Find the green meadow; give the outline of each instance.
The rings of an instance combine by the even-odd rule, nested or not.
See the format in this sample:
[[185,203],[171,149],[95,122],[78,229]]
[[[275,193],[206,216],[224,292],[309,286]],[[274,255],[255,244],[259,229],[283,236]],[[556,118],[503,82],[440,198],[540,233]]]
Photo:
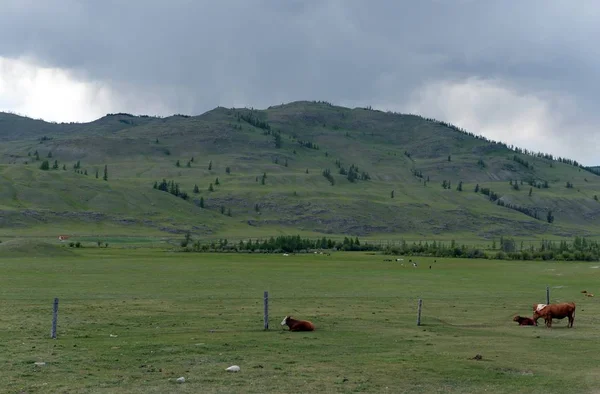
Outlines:
[[[109,247],[41,251],[27,254],[5,253],[0,259],[0,352],[2,360],[0,393],[280,393],[295,392],[318,393],[430,393],[445,392],[468,393],[533,393],[596,392],[600,382],[600,343],[597,338],[600,308],[594,297],[584,297],[581,291],[596,292],[600,277],[600,267],[595,263],[563,262],[526,262],[404,257],[404,261],[384,261],[385,255],[362,253],[348,253],[280,255],[180,253],[159,248],[127,249]],[[545,302],[546,285],[550,286],[552,301],[576,301],[577,307],[574,329],[566,329],[566,321],[556,321],[551,330],[544,327],[520,327],[511,319],[516,314],[531,316],[532,303]],[[293,333],[283,330],[279,322],[286,315],[313,321],[318,330],[308,333]],[[59,297],[58,339],[50,339],[53,298]],[[270,329],[263,330],[263,291],[269,291]],[[422,326],[416,326],[418,298],[423,299]],[[242,367],[238,374],[224,371],[233,364]],[[418,261],[417,269],[408,263],[409,258]],[[185,384],[174,381],[183,375]]]

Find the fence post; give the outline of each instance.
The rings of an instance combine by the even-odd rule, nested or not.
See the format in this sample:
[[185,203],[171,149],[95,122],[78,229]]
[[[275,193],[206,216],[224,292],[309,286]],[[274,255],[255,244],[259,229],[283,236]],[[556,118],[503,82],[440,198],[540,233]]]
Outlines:
[[546,287],[546,304],[550,304],[550,290],[548,284]]
[[418,308],[417,325],[420,326],[421,324],[421,317],[422,303],[422,299],[419,299],[418,302]]
[[57,331],[57,325],[58,305],[59,299],[55,297],[53,305],[53,316],[52,320],[51,337],[52,339],[56,339],[57,335],[56,333]]
[[269,329],[268,316],[268,291],[264,291],[264,330],[268,330]]

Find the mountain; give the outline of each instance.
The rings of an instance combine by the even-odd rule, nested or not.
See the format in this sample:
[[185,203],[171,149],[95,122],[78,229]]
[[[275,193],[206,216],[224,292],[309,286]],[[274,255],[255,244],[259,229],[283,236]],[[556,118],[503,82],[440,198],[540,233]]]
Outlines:
[[[600,169],[583,167],[577,161],[531,152],[486,139],[446,123],[413,115],[390,113],[364,108],[346,108],[323,102],[298,101],[261,110],[218,107],[199,116],[176,115],[165,118],[112,113],[93,122],[60,124],[0,113],[0,237],[18,234],[38,235],[71,234],[94,236],[166,236],[188,231],[205,238],[242,238],[289,234],[368,237],[376,239],[488,239],[505,235],[528,239],[600,234]],[[39,169],[44,159],[49,161],[49,170]],[[106,164],[107,180],[102,180]]]

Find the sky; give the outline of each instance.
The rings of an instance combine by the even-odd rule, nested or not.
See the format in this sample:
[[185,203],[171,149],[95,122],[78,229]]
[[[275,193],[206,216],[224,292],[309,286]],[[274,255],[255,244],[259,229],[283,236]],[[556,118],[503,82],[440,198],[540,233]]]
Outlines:
[[586,165],[600,165],[600,117],[595,105],[600,86],[600,47],[596,43],[600,30],[600,2],[584,0],[433,0],[126,0],[0,0],[0,110],[52,121],[91,121],[113,111],[165,116],[175,113],[197,115],[219,106],[261,108],[298,100],[323,100],[349,107],[365,106],[404,113],[414,113],[447,121],[474,133],[536,151],[572,158]]

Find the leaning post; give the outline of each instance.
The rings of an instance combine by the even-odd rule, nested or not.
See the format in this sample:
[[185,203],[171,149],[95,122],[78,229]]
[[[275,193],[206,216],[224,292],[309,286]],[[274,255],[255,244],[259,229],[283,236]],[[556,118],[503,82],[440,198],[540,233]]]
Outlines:
[[57,323],[58,307],[59,299],[55,297],[53,305],[53,316],[52,320],[51,337],[52,339],[56,339],[57,335]]
[[546,303],[547,305],[550,304],[550,290],[548,284],[546,287]]
[[268,330],[269,329],[268,318],[268,291],[264,291],[264,330]]
[[422,303],[422,299],[419,299],[418,302],[417,322],[417,325],[420,326],[421,324],[421,317]]

